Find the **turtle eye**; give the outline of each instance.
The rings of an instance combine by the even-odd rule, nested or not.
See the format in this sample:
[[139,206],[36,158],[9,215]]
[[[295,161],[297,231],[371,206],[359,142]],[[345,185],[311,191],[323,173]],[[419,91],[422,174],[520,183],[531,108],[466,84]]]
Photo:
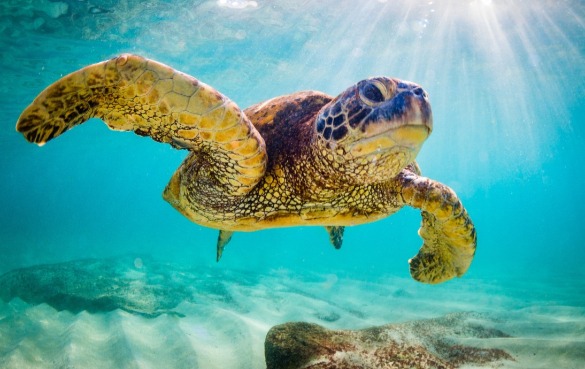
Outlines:
[[368,81],[359,89],[360,97],[366,104],[371,105],[375,105],[385,101],[385,97],[386,91],[385,87],[380,83],[372,82]]

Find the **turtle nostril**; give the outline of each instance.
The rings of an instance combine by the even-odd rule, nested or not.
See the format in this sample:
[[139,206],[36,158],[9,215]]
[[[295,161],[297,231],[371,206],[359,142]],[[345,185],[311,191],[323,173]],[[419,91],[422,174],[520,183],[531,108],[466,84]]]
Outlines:
[[413,93],[418,96],[424,96],[424,90],[420,87],[413,89]]

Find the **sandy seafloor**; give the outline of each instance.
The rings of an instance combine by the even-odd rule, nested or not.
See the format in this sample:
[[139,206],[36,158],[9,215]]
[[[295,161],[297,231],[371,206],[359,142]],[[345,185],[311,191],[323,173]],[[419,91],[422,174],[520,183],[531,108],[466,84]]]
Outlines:
[[[313,322],[332,329],[358,329],[383,324],[440,317],[449,314],[471,315],[474,325],[502,331],[507,337],[485,338],[458,336],[455,343],[480,348],[499,348],[510,354],[514,360],[503,360],[482,367],[513,368],[582,368],[585,356],[585,334],[584,279],[580,275],[577,283],[566,284],[561,280],[494,280],[464,279],[438,286],[423,285],[408,279],[381,276],[364,280],[331,274],[301,273],[286,269],[275,269],[265,274],[223,269],[186,268],[149,259],[127,258],[77,261],[78,280],[54,287],[64,281],[57,276],[63,265],[52,266],[49,289],[54,288],[79,294],[83,284],[94,284],[96,279],[115,275],[116,279],[107,282],[119,287],[128,281],[132,287],[126,295],[130,303],[112,311],[99,311],[100,307],[79,311],[79,306],[92,306],[86,302],[67,303],[62,295],[57,309],[42,301],[42,296],[23,296],[30,304],[15,296],[8,302],[0,302],[0,368],[202,368],[235,369],[264,367],[264,337],[273,325],[291,321]],[[6,281],[6,275],[0,279],[2,289],[15,283]],[[27,289],[37,288],[29,279]],[[96,287],[96,296],[103,292]],[[79,272],[88,270],[91,276]],[[465,365],[460,368],[476,367]]]
[[[0,368],[219,368],[223,369],[264,368],[264,337],[271,326],[291,321],[314,322],[333,329],[351,329],[458,314],[507,334],[499,338],[457,338],[469,346],[503,348],[515,359],[491,364],[500,368],[584,369],[585,363],[585,233],[582,220],[585,201],[585,3],[581,0],[319,0],[8,0],[0,2],[0,273]],[[235,234],[220,263],[215,263],[216,231],[192,224],[162,200],[160,193],[187,153],[136,135],[111,132],[96,118],[40,148],[27,143],[14,127],[19,115],[42,89],[69,72],[123,53],[134,53],[166,63],[218,89],[243,108],[279,95],[312,88],[334,96],[366,76],[387,75],[419,83],[429,93],[434,117],[434,130],[416,158],[424,174],[455,189],[478,229],[478,251],[466,276],[433,287],[410,280],[407,261],[422,244],[417,234],[421,214],[409,208],[378,222],[346,229],[342,250],[332,249],[322,228],[304,227]],[[123,299],[106,306],[60,294],[70,282],[87,294],[98,280],[102,289],[131,286]],[[69,265],[95,265],[86,273],[41,283],[6,278],[22,268],[49,268],[56,273]],[[143,310],[160,299],[166,310],[152,315]],[[133,302],[141,308],[112,309]],[[112,270],[118,279],[107,279]]]

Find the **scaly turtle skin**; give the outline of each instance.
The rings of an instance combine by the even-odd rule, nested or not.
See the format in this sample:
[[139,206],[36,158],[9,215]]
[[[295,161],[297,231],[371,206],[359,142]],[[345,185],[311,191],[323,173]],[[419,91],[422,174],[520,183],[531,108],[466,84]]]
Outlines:
[[62,78],[44,90],[20,116],[16,129],[30,141],[42,145],[65,131],[94,117],[101,118],[113,130],[132,131],[190,152],[165,189],[163,197],[185,216],[196,223],[220,230],[217,248],[218,259],[234,231],[252,231],[266,228],[303,225],[325,225],[335,248],[341,247],[344,226],[367,223],[389,216],[407,204],[422,211],[422,225],[419,233],[425,242],[418,254],[409,261],[411,274],[417,281],[438,283],[464,274],[472,261],[476,245],[475,227],[455,193],[445,185],[421,176],[415,158],[422,144],[432,130],[431,108],[424,90],[413,83],[382,77],[363,80],[334,98],[319,92],[308,91],[275,98],[241,111],[231,100],[196,79],[157,62],[133,55],[122,55],[116,58],[86,67]]

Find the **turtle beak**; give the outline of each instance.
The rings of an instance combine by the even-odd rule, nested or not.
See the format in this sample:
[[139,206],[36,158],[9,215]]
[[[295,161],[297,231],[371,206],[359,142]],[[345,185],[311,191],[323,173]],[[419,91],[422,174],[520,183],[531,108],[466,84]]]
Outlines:
[[427,128],[429,135],[433,128],[432,113],[428,95],[424,89],[415,83],[397,80],[392,80],[396,85],[395,95],[393,97],[382,104],[371,114],[370,119],[375,121],[380,130],[384,130],[406,126],[421,126]]
[[400,82],[398,85],[398,93],[396,97],[399,97],[403,102],[403,108],[407,112],[405,117],[408,125],[416,126],[417,125],[427,127],[429,135],[433,127],[432,112],[429,100],[428,95],[424,89],[418,85],[410,82]]

